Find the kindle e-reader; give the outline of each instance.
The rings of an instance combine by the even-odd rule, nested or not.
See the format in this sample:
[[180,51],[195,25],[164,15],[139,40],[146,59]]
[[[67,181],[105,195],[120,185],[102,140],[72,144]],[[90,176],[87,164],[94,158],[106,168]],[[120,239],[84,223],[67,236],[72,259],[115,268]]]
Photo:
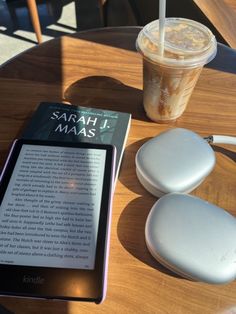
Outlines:
[[1,175],[0,188],[0,278],[0,294],[51,299],[56,299],[101,302],[105,296],[110,222],[114,175],[115,148],[111,145],[27,140],[15,140]]

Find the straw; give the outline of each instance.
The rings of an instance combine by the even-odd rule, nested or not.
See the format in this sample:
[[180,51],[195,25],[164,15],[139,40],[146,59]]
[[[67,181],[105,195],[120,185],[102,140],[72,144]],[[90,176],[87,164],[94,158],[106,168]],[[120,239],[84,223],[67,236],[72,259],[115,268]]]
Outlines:
[[159,53],[162,57],[164,53],[164,48],[165,30],[165,23],[166,5],[166,0],[159,0]]

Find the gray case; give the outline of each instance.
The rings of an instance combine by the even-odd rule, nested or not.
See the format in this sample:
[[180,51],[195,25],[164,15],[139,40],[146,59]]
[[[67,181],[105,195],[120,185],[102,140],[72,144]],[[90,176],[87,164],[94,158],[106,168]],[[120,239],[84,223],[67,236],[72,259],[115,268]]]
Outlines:
[[136,170],[137,176],[142,185],[151,193],[156,196],[159,197],[166,193],[175,192],[181,192],[188,193],[198,186],[212,170],[215,164],[215,154],[210,145],[202,138],[194,132],[180,128],[175,128],[162,133],[148,141],[140,148],[136,155]]
[[186,194],[176,193],[172,193],[164,196],[157,201],[152,208],[147,219],[145,229],[145,237],[147,246],[151,254],[163,265],[182,276],[191,279],[204,282],[216,284],[220,284],[232,281],[236,278],[236,219],[226,211],[218,207],[200,199]]

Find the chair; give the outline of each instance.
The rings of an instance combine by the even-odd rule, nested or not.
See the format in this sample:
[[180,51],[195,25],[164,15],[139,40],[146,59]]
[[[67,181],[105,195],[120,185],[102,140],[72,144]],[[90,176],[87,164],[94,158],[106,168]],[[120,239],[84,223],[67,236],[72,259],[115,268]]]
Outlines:
[[41,43],[42,41],[42,36],[40,23],[38,13],[36,2],[36,0],[27,0],[27,4],[28,6],[31,19],[32,23],[36,36],[38,43]]
[[24,6],[26,6],[26,2],[27,4],[27,5],[31,20],[36,36],[38,43],[41,43],[42,41],[42,37],[41,28],[39,20],[38,12],[36,2],[36,0],[28,0],[16,1],[16,2],[13,0],[6,0],[6,4],[8,9],[8,11],[12,19],[13,24],[15,24],[16,19],[17,21],[16,8]]
[[[36,0],[27,0],[27,4],[28,6],[31,19],[32,23],[36,36],[38,43],[41,43],[42,41],[42,36],[41,29],[38,12],[37,7]],[[103,6],[106,2],[108,0],[96,0],[98,6],[100,11],[100,18],[103,19],[103,11],[102,13]],[[87,1],[90,2],[88,0],[84,0],[87,2]],[[90,1],[92,3],[90,4],[94,4]],[[79,3],[82,3],[83,1],[82,2]]]
[[[108,0],[67,0],[66,2],[74,1],[75,3],[77,26],[79,30],[87,29],[89,28],[100,27],[104,26],[104,22],[103,11],[104,5]],[[38,43],[42,43],[42,35],[39,16],[38,11],[36,0],[26,0],[31,20],[33,27]],[[8,8],[13,20],[14,20],[15,16],[16,18],[14,9],[12,9],[12,6],[8,6]],[[47,0],[46,3],[48,2],[56,7],[57,1],[55,0],[51,1]],[[24,5],[25,0],[21,1]],[[10,2],[14,0],[9,0],[6,2]]]

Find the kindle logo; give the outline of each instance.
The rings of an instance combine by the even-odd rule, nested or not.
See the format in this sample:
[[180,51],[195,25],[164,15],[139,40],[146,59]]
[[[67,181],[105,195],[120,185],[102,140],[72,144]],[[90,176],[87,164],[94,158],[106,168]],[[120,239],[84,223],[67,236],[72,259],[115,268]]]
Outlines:
[[23,279],[22,280],[23,283],[38,284],[40,285],[44,283],[45,279],[39,276],[35,277],[31,277],[31,276],[24,275]]

